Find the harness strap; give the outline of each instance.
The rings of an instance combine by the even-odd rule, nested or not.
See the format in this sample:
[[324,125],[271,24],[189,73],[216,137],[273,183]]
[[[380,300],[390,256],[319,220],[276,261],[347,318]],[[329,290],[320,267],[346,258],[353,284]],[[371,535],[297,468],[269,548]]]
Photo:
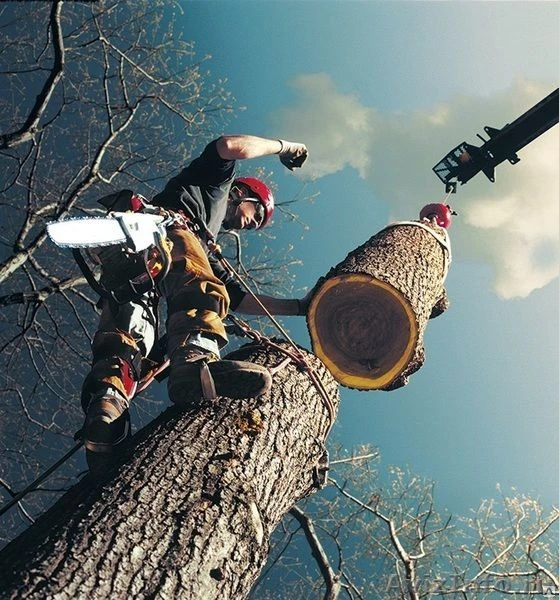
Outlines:
[[209,400],[214,400],[217,398],[217,394],[214,380],[210,371],[208,364],[205,360],[200,363],[200,381],[202,392],[204,399]]
[[419,227],[429,233],[440,245],[443,249],[443,258],[444,264],[443,268],[444,272],[442,277],[443,283],[446,278],[452,261],[452,253],[450,240],[444,228],[441,233],[436,232],[433,228],[420,221],[401,221],[390,224],[378,233],[381,233],[389,229],[402,225]]
[[279,363],[279,364],[274,367],[268,368],[269,372],[273,375],[272,376],[281,371],[290,363],[292,362],[292,360],[290,356],[289,356]]

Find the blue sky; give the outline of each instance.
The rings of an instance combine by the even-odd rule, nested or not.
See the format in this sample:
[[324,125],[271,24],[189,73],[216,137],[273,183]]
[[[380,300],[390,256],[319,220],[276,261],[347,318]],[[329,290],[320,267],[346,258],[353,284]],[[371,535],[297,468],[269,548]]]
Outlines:
[[[311,158],[297,178],[267,158],[261,164],[273,170],[282,197],[289,198],[309,176],[314,178],[310,190],[321,192],[315,203],[298,207],[303,221],[311,226],[302,240],[299,226],[283,227],[274,243],[280,249],[292,242],[304,265],[297,270],[297,285],[308,286],[391,220],[415,218],[424,203],[443,200],[444,190],[430,168],[461,140],[474,143],[486,124],[501,127],[559,86],[556,67],[559,62],[559,2],[394,2],[191,0],[182,3],[184,14],[180,18],[186,37],[195,40],[198,53],[213,55],[208,65],[213,77],[226,79],[242,110],[228,130],[306,142]],[[451,231],[454,261],[446,283],[452,308],[428,326],[426,337],[427,362],[404,389],[389,393],[342,390],[342,406],[334,434],[347,448],[369,442],[380,447],[384,464],[399,464],[435,481],[439,506],[460,513],[497,494],[496,484],[539,496],[548,505],[557,500],[559,489],[555,456],[559,455],[558,423],[559,355],[559,182],[555,166],[559,158],[559,130],[557,126],[520,153],[521,163],[498,167],[495,185],[479,175],[450,199],[459,213]],[[301,320],[286,319],[298,342],[309,347],[307,328]]]

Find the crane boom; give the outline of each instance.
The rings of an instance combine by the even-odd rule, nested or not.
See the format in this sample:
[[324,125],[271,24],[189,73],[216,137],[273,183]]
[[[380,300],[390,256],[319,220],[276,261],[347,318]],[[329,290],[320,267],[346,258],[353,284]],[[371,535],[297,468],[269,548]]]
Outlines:
[[484,142],[481,146],[476,146],[463,141],[432,168],[435,173],[448,187],[454,179],[464,184],[481,171],[491,182],[495,182],[495,167],[507,159],[512,165],[520,161],[517,152],[549,129],[559,121],[559,87],[511,123],[506,125],[501,129],[485,126],[484,131],[490,139],[486,140],[478,134],[479,138]]

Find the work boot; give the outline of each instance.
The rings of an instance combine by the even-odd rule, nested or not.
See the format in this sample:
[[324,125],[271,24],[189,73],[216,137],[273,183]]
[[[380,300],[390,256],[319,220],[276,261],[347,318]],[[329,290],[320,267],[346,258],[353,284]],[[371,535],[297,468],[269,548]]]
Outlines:
[[84,441],[87,459],[91,471],[95,467],[102,467],[112,459],[116,446],[120,445],[130,434],[130,417],[128,409],[136,391],[141,372],[142,355],[133,338],[121,331],[112,332],[100,331],[96,333],[92,347],[94,360],[91,369],[82,386],[81,403],[86,416],[85,423],[78,436]]
[[[257,397],[267,392],[271,388],[272,376],[264,366],[244,361],[219,360],[219,349],[216,342],[204,338],[203,334],[196,334],[196,337],[191,336],[186,345],[176,349],[171,358],[171,366],[168,387],[169,396],[171,401],[180,406],[189,406],[198,402],[201,398],[212,399],[218,396],[225,396],[231,398],[240,398]],[[205,348],[198,345],[200,341],[204,344]]]
[[131,435],[130,418],[128,407],[130,403],[115,389],[108,387],[102,396],[92,397],[88,407],[85,422],[82,432],[88,466],[92,472],[99,473],[109,466],[113,462],[115,449]]

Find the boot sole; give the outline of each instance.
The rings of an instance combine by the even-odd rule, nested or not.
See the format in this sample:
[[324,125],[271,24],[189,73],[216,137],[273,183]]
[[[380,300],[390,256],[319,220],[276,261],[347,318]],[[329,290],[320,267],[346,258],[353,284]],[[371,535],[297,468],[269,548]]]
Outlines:
[[[254,397],[267,393],[271,389],[272,377],[268,370],[263,366],[244,361],[233,361],[223,360],[209,363],[207,364],[214,381],[217,395],[236,399]],[[178,405],[188,405],[195,401],[199,401],[203,395],[200,380],[200,365],[196,363],[189,363],[171,369],[168,385],[169,396],[172,402]]]

